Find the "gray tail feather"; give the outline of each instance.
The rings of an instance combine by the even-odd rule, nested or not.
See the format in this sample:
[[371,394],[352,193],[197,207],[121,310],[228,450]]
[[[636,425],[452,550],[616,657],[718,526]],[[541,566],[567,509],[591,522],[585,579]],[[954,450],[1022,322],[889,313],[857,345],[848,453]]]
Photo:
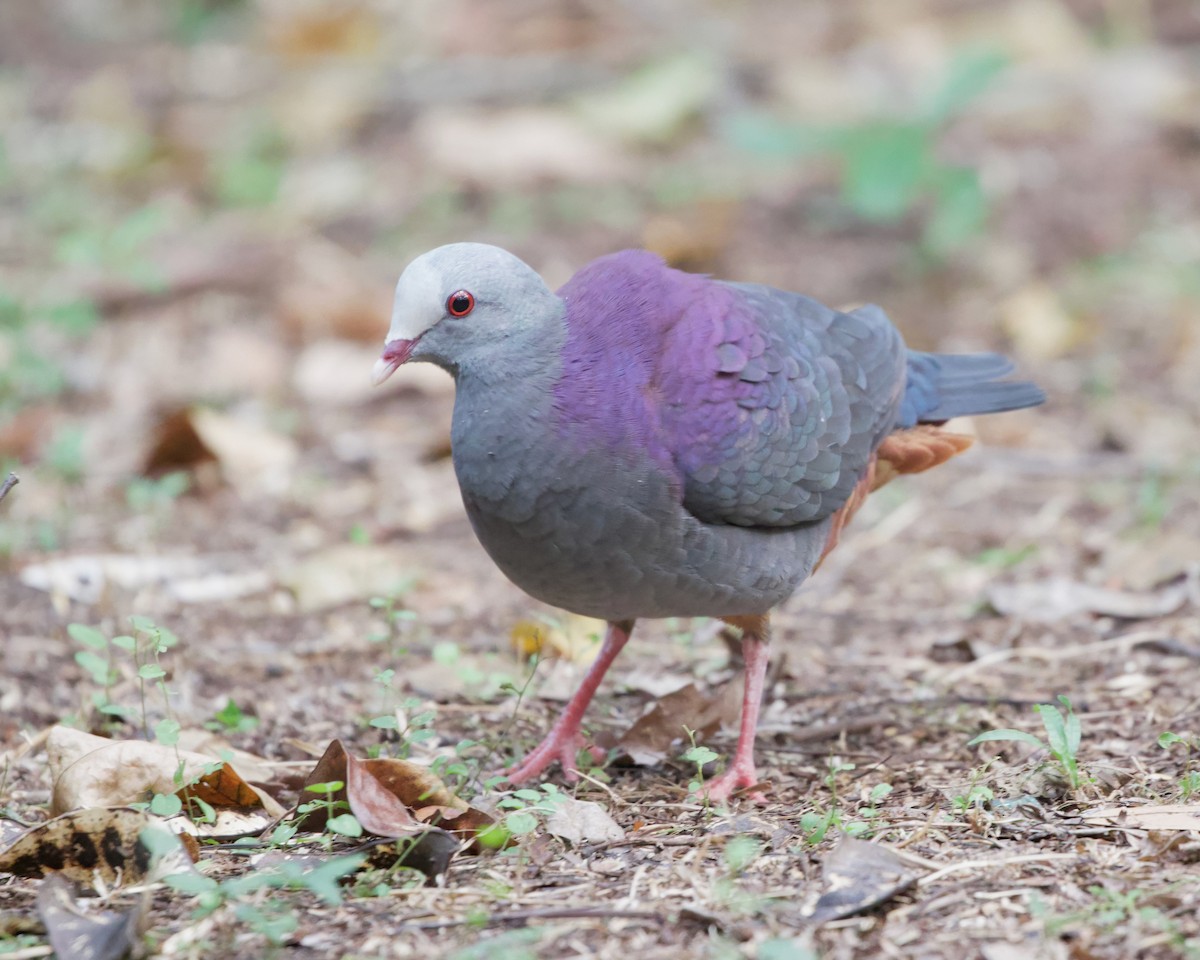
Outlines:
[[899,426],[906,427],[921,422],[940,422],[959,416],[993,413],[1035,406],[1044,402],[1046,397],[1043,391],[1033,383],[1025,381],[1005,381],[998,379],[1013,371],[1013,364],[1008,358],[995,354],[949,355],[909,351],[907,385],[901,409]]

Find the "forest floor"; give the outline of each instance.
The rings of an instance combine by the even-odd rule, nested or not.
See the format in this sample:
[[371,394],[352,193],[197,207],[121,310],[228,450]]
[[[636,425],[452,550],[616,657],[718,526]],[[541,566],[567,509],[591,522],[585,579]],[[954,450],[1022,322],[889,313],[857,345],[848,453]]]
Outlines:
[[[374,3],[6,4],[0,15],[0,243],[0,455],[22,481],[0,503],[0,848],[49,816],[59,785],[46,754],[48,732],[62,723],[131,741],[168,719],[254,757],[276,802],[304,802],[299,783],[335,738],[351,753],[439,761],[457,795],[507,821],[520,841],[500,851],[457,853],[432,886],[413,871],[362,870],[334,889],[273,871],[278,850],[202,845],[198,868],[221,883],[209,898],[164,885],[80,900],[84,912],[137,910],[138,941],[156,955],[194,957],[645,957],[1200,958],[1200,194],[1200,14],[1185,0],[1126,5],[1054,0],[816,4],[616,3],[463,0],[390,12]],[[688,788],[702,775],[681,727],[723,758],[733,748],[739,660],[708,621],[642,622],[592,705],[587,730],[619,756],[637,719],[661,706],[639,755],[514,795],[486,776],[538,742],[595,651],[599,625],[538,605],[505,580],[472,537],[448,459],[452,382],[437,370],[404,368],[380,391],[368,387],[399,269],[424,248],[459,238],[504,244],[557,284],[595,255],[644,244],[686,268],[802,290],[832,304],[878,301],[918,348],[1004,350],[1050,395],[1045,407],[961,425],[979,436],[975,449],[927,475],[899,479],[870,500],[819,574],[776,613],[771,678],[757,746],[768,803],[702,804]],[[0,877],[0,958],[48,956],[36,879]],[[1079,737],[1058,756],[1027,738],[970,745],[981,732],[1014,728],[1054,745],[1074,717]],[[299,833],[305,852],[327,865],[361,841]],[[129,617],[148,618],[180,640],[154,659]],[[110,640],[134,632],[133,654]]]

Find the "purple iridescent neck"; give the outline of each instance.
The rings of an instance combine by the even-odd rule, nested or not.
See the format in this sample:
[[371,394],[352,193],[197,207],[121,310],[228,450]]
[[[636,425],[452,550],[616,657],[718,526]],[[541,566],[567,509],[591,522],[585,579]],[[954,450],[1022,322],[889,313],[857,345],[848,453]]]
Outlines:
[[642,250],[627,250],[598,259],[582,269],[557,292],[565,300],[567,336],[563,349],[561,375],[554,389],[554,409],[564,435],[588,443],[603,444],[617,454],[624,450],[649,452],[657,458],[671,459],[660,437],[661,428],[655,388],[657,369],[665,354],[665,345],[683,314],[702,292],[707,279],[668,268],[658,256]]

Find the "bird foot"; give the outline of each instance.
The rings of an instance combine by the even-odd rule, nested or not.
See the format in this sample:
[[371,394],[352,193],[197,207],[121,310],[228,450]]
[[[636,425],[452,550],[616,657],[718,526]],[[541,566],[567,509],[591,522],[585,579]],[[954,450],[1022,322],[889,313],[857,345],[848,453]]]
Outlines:
[[[697,793],[700,798],[712,802],[723,802],[736,792],[756,787],[760,783],[753,761],[745,762],[736,761],[721,774],[703,784]],[[758,804],[765,804],[769,802],[761,791],[752,789],[742,797]]]
[[[504,776],[513,786],[525,783],[541,774],[557,760],[560,764],[565,779],[572,784],[579,780],[577,757],[579,750],[585,746],[585,739],[579,731],[565,731],[552,730],[541,743],[522,760],[506,770]],[[601,761],[604,757],[604,752],[595,747],[587,747],[594,760]]]

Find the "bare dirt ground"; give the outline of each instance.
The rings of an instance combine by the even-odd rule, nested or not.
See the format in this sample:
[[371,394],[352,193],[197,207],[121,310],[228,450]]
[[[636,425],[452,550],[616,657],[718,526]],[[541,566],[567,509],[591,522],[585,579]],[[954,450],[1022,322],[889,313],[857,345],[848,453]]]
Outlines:
[[[114,910],[140,897],[150,951],[191,957],[800,957],[1061,958],[1200,957],[1200,421],[1200,13],[1184,0],[1124,4],[1057,0],[632,5],[539,0],[388,4],[7,2],[0,11],[0,453],[22,480],[1,504],[0,814],[27,824],[45,820],[53,783],[42,751],[24,746],[60,721],[100,730],[94,679],[75,662],[70,622],[123,634],[132,615],[149,617],[181,639],[164,657],[174,717],[196,730],[233,702],[248,719],[224,723],[228,743],[303,774],[328,742],[428,761],[470,738],[464,798],[504,799],[478,777],[535,744],[588,661],[593,627],[534,604],[493,569],[462,516],[448,455],[451,382],[435,370],[404,370],[380,392],[366,386],[398,270],[418,251],[459,238],[502,243],[559,283],[590,257],[646,244],[688,268],[803,290],[830,303],[881,302],[915,347],[1005,350],[1051,397],[1044,408],[973,422],[978,448],[928,475],[900,480],[870,500],[820,574],[776,615],[774,672],[758,743],[770,803],[708,808],[690,797],[683,743],[650,767],[607,767],[565,791],[606,808],[623,838],[569,842],[538,825],[508,851],[456,856],[437,887],[405,871],[347,884],[337,905],[299,888],[232,895],[207,915],[194,898],[167,888],[110,899]],[[590,712],[590,732],[611,743],[662,697],[687,684],[722,691],[739,666],[710,624],[642,623]],[[855,191],[852,167],[871,168],[871,138],[920,116],[961,55],[986,46],[1005,57],[990,85],[917,134],[930,180],[904,187],[898,209]],[[1067,696],[1079,720],[1081,784],[1073,788],[1050,753],[1016,742],[968,743],[997,727],[1047,736],[1035,707]],[[0,957],[46,957],[45,938],[11,921],[34,916],[39,880],[0,877]],[[976,171],[984,218],[939,247],[930,222],[959,212],[935,186],[959,168]],[[908,857],[839,880],[836,838],[848,832]],[[203,849],[202,866],[223,880],[262,869],[228,846]],[[110,698],[135,710],[113,737],[141,736],[138,690],[125,663]],[[532,668],[518,651],[538,621],[565,655]],[[812,904],[845,881],[849,915],[819,923]],[[833,127],[867,131],[852,147],[796,146]],[[426,731],[414,740],[367,722],[383,714]],[[728,726],[703,741],[723,755],[734,743]],[[279,779],[278,800],[293,802],[299,784]],[[892,191],[886,171],[860,191]]]

